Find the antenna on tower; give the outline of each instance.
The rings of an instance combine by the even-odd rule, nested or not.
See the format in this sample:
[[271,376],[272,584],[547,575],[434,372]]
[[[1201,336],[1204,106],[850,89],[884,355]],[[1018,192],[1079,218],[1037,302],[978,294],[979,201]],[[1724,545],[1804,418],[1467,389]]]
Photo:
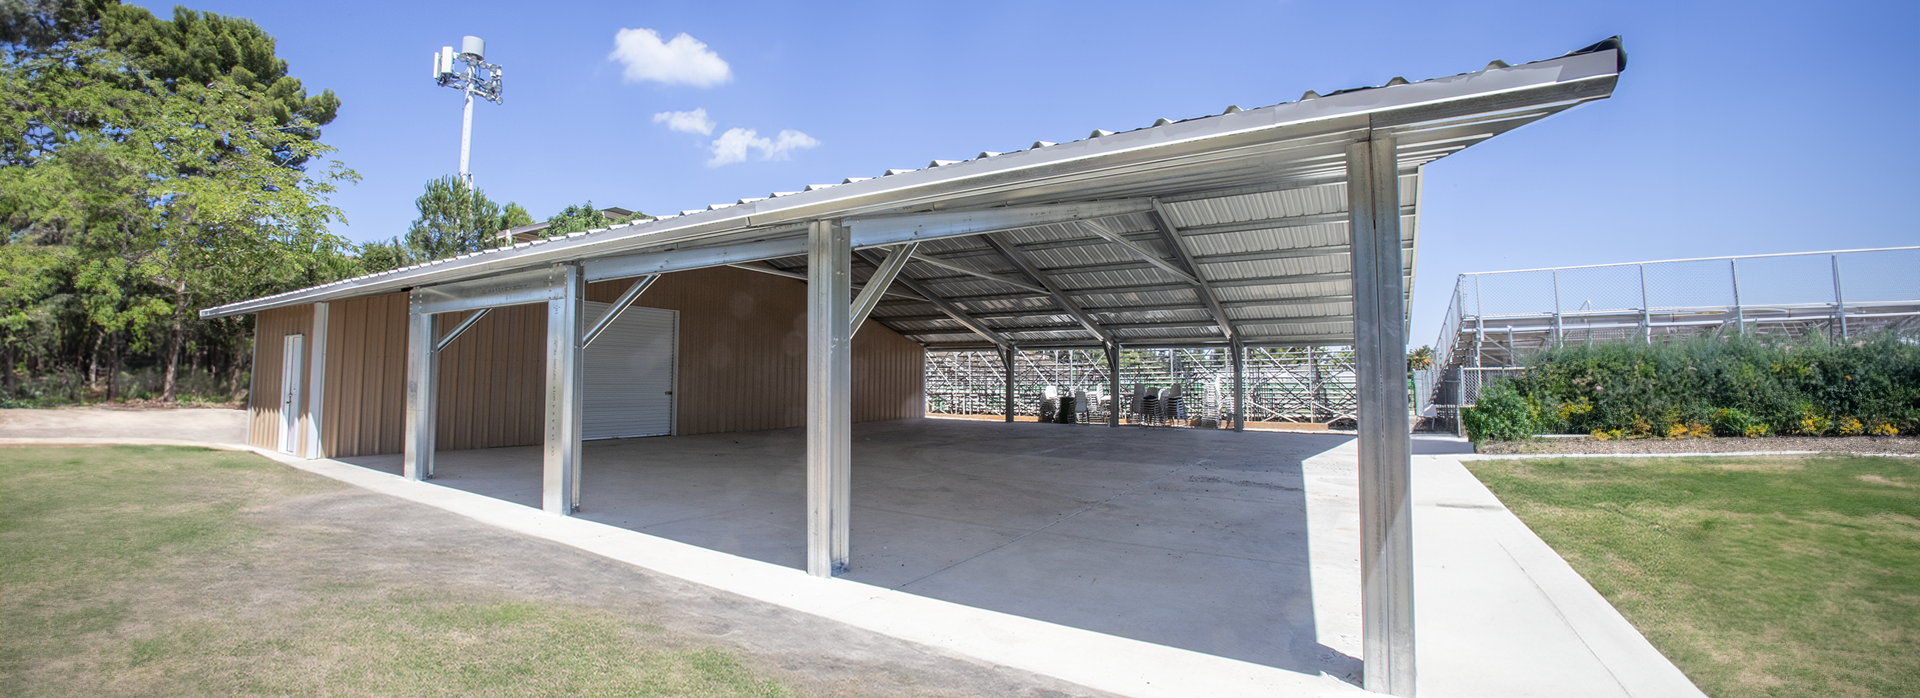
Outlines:
[[442,47],[433,57],[433,77],[437,85],[461,90],[465,97],[459,171],[462,182],[471,191],[472,177],[469,166],[473,105],[476,96],[502,105],[502,67],[484,61],[485,43],[480,37],[466,36],[462,39],[460,52],[456,54],[451,46]]

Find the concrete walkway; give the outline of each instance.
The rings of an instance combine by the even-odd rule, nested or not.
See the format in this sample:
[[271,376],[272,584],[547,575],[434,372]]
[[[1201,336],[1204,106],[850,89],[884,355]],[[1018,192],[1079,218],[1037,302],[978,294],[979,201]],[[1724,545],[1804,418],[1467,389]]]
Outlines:
[[86,407],[43,409],[0,409],[0,438],[108,438],[178,440],[242,445],[246,439],[248,416],[247,410],[189,408],[167,409],[130,409]]

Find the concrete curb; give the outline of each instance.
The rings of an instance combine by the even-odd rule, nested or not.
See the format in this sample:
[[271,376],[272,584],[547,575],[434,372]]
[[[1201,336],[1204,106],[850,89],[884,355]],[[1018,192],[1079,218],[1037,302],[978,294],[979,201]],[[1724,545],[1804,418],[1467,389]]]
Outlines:
[[[1819,451],[1747,451],[1725,452],[1702,452],[1623,454],[1550,453],[1544,454],[1461,454],[1446,457],[1463,461],[1474,460],[1503,460],[1541,458],[1642,458],[1707,457],[1765,456],[1774,455],[1806,455],[1824,453]],[[1426,456],[1432,458],[1440,456]]]
[[374,492],[434,507],[493,526],[547,540],[688,581],[990,663],[1052,677],[1102,691],[1143,698],[1203,696],[1367,696],[1374,695],[1330,676],[1305,674],[961,605],[840,579],[819,579],[799,570],[743,558],[600,523],[555,515],[498,499],[403,478],[330,459],[306,460],[252,446],[176,440],[126,439],[0,438],[0,446],[176,445],[251,452],[285,465]]
[[1790,451],[1687,452],[1677,453],[1615,454],[1552,453],[1542,454],[1463,454],[1444,456],[1415,456],[1415,458],[1456,458],[1462,461],[1475,460],[1501,460],[1547,458],[1662,458],[1685,457],[1730,457],[1755,456],[1812,455],[1825,454],[1870,457],[1919,458],[1920,454],[1910,453],[1889,453],[1796,450]]

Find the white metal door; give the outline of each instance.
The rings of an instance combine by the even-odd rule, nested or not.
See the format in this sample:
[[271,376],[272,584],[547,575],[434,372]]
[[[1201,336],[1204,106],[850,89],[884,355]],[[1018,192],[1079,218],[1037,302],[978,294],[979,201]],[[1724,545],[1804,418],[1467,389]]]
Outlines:
[[[599,439],[667,435],[672,433],[674,416],[674,378],[677,325],[677,311],[631,306],[585,350],[583,372],[583,439]],[[591,326],[610,309],[611,303],[586,302],[586,325]]]
[[280,429],[279,452],[293,454],[298,446],[300,428],[300,415],[303,404],[304,364],[304,335],[285,335],[283,342],[283,363],[281,376]]

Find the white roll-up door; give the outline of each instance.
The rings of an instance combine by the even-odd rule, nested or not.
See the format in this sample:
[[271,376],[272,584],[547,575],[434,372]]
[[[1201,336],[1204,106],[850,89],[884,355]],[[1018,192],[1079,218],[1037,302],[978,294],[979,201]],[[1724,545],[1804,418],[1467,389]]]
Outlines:
[[[665,435],[672,434],[675,357],[678,311],[631,306],[585,350],[583,373],[583,439],[597,439]],[[590,327],[611,308],[611,303],[585,302],[586,325]]]

